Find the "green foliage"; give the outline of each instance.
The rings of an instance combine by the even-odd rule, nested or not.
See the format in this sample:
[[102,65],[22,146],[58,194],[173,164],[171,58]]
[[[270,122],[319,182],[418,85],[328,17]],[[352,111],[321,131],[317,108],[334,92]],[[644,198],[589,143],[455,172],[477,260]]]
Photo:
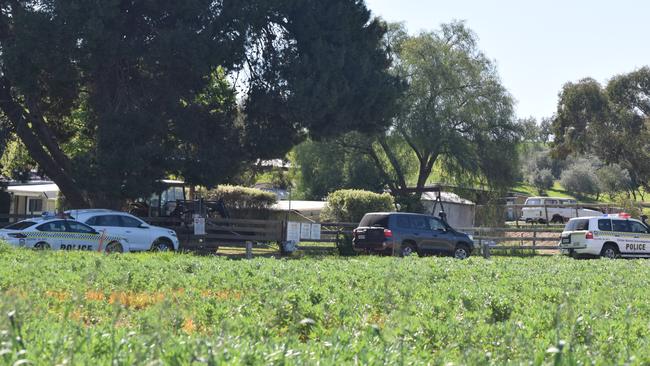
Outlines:
[[364,214],[371,212],[390,212],[395,210],[393,197],[386,193],[381,194],[360,190],[339,190],[328,195],[327,200],[327,205],[321,214],[322,221],[339,222],[349,222],[356,223],[360,221]]
[[363,2],[353,0],[311,1],[281,0],[195,0],[187,2],[72,2],[48,0],[40,2],[16,1],[3,5],[0,14],[0,62],[2,69],[0,80],[0,139],[6,131],[5,120],[17,132],[32,157],[74,205],[118,206],[122,200],[147,196],[158,188],[157,181],[170,175],[183,177],[187,182],[210,187],[232,180],[239,170],[259,158],[280,158],[307,135],[316,139],[334,136],[351,130],[372,131],[386,128],[399,89],[397,78],[388,74],[389,61],[382,41],[386,26],[373,17]]
[[583,196],[588,195],[597,195],[601,194],[598,178],[595,172],[594,166],[588,162],[584,161],[575,163],[562,173],[561,180],[561,185],[568,191],[575,194]]
[[597,172],[600,191],[609,195],[610,199],[613,199],[616,194],[623,192],[627,192],[632,189],[632,184],[629,172],[617,164],[612,164],[601,167]]
[[0,361],[8,366],[24,359],[35,365],[70,364],[183,364],[194,358],[210,364],[248,365],[253,364],[415,364],[502,365],[506,364],[607,365],[650,362],[648,352],[650,299],[642,291],[650,273],[646,261],[579,261],[558,257],[506,258],[457,260],[436,257],[399,259],[391,257],[326,258],[283,261],[264,259],[243,261],[169,254],[142,254],[107,256],[93,253],[46,253],[11,249],[0,256]]
[[528,178],[528,182],[532,185],[537,189],[539,193],[543,193],[547,190],[553,187],[555,179],[550,169],[542,169],[540,170],[535,170],[531,172]]
[[11,137],[4,148],[4,153],[0,157],[0,174],[21,181],[28,180],[32,170],[38,168],[37,163],[30,157],[26,148],[18,138],[14,136]]
[[554,152],[557,156],[564,157],[574,154],[591,153],[607,164],[618,164],[630,174],[630,178],[634,191],[642,186],[648,188],[650,183],[650,157],[649,153],[650,129],[649,123],[650,111],[647,101],[650,96],[650,67],[645,67],[630,73],[613,77],[604,88],[593,79],[583,79],[576,83],[567,83],[561,91],[557,114],[553,121]]
[[222,185],[206,192],[206,198],[210,200],[218,200],[222,199],[225,205],[229,209],[267,209],[278,201],[276,195],[270,192],[252,188],[237,186]]
[[406,82],[407,88],[399,103],[401,107],[390,129],[365,150],[390,180],[390,187],[397,192],[411,185],[408,178],[413,174],[415,178],[414,186],[422,188],[428,181],[435,166],[440,166],[446,177],[458,183],[481,184],[502,188],[511,186],[519,172],[516,147],[520,131],[514,120],[513,100],[501,83],[495,66],[478,48],[476,35],[461,22],[442,25],[438,32],[424,32],[412,37],[398,26],[393,26],[387,40],[394,51],[393,72]]
[[383,187],[383,182],[381,174],[368,156],[357,153],[349,148],[345,147],[345,141],[343,139],[334,141],[323,141],[319,142],[307,141],[296,147],[291,155],[291,161],[296,178],[297,196],[309,200],[322,200],[331,192],[341,189],[357,189],[373,191],[380,191]]

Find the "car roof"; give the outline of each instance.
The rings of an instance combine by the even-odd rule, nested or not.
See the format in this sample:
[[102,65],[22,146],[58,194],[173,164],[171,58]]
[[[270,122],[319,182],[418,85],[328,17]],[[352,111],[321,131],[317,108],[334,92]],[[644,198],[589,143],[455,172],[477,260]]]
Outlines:
[[66,214],[70,214],[74,213],[79,214],[100,213],[109,212],[118,212],[110,209],[80,209],[76,210],[72,209],[74,210],[69,210],[65,211]]
[[370,213],[366,213],[366,215],[414,215],[427,216],[431,216],[431,215],[419,213],[403,212],[372,212]]

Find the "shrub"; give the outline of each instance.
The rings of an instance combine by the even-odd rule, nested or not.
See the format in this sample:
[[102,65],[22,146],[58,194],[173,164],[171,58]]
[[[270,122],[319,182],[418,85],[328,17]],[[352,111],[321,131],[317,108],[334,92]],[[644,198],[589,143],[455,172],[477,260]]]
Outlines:
[[554,181],[554,177],[550,169],[542,169],[540,170],[536,170],[532,172],[528,178],[529,183],[535,187],[540,193],[542,193],[549,189],[553,187]]
[[387,193],[381,194],[360,190],[339,190],[330,194],[327,199],[327,205],[321,214],[321,220],[326,221],[351,222],[359,222],[365,213],[370,212],[394,211],[394,201],[392,196]]
[[572,193],[580,195],[599,195],[600,193],[599,183],[593,166],[584,162],[580,162],[573,165],[562,173],[561,180],[561,184],[564,188],[566,190]]
[[238,186],[223,185],[206,192],[206,197],[207,199],[216,201],[222,199],[225,205],[229,209],[264,209],[268,208],[277,202],[276,194],[257,189]]
[[597,174],[599,183],[600,191],[608,194],[612,198],[618,193],[629,190],[631,188],[632,184],[629,172],[621,167],[617,164],[614,164],[605,166],[598,170]]

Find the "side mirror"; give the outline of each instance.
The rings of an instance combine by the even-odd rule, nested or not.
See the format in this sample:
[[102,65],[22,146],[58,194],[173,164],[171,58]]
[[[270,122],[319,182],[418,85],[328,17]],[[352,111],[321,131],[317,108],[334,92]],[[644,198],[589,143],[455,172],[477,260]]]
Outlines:
[[141,224],[137,227],[142,229],[146,229],[150,228],[150,226],[146,224]]

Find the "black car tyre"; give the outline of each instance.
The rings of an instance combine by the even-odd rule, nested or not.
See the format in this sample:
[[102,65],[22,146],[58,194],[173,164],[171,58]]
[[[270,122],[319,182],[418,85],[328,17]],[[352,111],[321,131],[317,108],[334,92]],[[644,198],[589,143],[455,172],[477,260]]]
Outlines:
[[600,254],[601,258],[611,259],[615,259],[619,257],[620,253],[618,247],[613,244],[609,243],[604,245],[602,249]]
[[34,249],[39,250],[47,250],[51,249],[51,247],[48,243],[44,242],[39,242],[34,245]]
[[121,243],[115,241],[110,243],[106,246],[105,251],[107,253],[123,253],[124,251],[123,247],[121,244]]
[[409,242],[405,242],[404,244],[403,242],[400,248],[400,256],[403,257],[408,257],[413,255],[417,253],[417,249],[415,245],[414,244]]
[[152,246],[152,251],[159,252],[163,252],[174,251],[174,248],[172,242],[167,239],[161,238],[155,241]]
[[470,247],[465,244],[458,244],[454,250],[453,255],[453,257],[457,259],[462,260],[469,258],[471,253],[470,252]]

